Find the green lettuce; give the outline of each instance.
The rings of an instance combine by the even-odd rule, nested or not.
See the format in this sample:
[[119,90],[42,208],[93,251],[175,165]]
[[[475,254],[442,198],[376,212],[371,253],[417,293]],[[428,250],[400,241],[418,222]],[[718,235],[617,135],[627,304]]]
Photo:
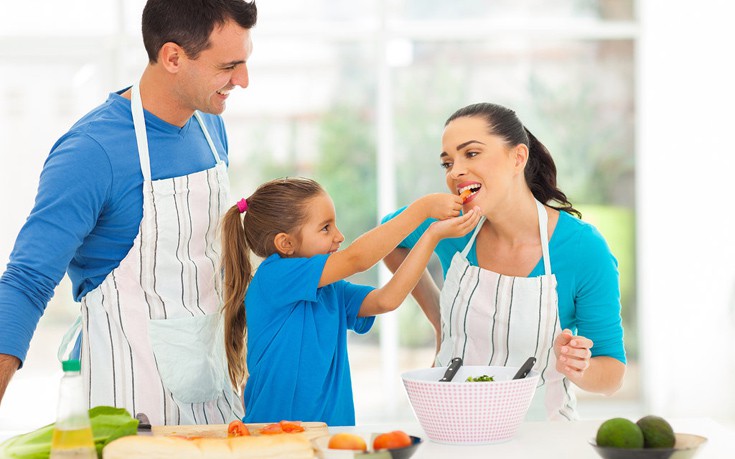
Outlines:
[[[137,434],[138,420],[131,417],[126,409],[106,406],[98,406],[89,410],[89,414],[91,426],[98,457],[102,459],[102,449],[110,442],[120,437]],[[0,457],[11,459],[48,459],[49,455],[54,424],[50,424],[34,431],[11,438],[0,445]]]

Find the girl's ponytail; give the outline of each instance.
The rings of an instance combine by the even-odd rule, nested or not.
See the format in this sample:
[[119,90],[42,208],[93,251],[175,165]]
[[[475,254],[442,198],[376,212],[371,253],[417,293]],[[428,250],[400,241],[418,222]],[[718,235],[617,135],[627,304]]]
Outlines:
[[[581,219],[581,213],[571,205],[567,197],[557,186],[557,170],[555,164],[551,155],[547,149],[528,129],[524,127],[526,133],[528,137],[528,146],[529,150],[528,161],[524,173],[527,183],[535,198],[542,203],[546,203],[551,207],[577,216]],[[558,202],[558,206],[548,204],[552,201]]]
[[222,222],[222,266],[224,277],[224,303],[223,310],[226,354],[229,368],[229,376],[234,388],[238,391],[246,379],[247,375],[246,352],[246,314],[244,304],[245,293],[252,278],[252,267],[249,256],[250,252],[245,237],[240,209],[235,205],[227,211]]

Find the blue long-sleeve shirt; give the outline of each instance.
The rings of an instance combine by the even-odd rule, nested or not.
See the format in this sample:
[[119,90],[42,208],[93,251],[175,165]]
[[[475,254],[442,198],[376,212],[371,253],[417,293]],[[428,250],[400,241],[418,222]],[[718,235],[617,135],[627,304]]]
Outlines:
[[[78,301],[89,291],[97,287],[128,253],[137,234],[143,212],[142,177],[129,100],[121,96],[122,91],[111,93],[106,101],[79,120],[52,148],[41,173],[35,204],[17,238],[5,272],[0,279],[0,353],[13,355],[24,361],[35,328],[59,282],[67,271],[72,282],[74,299]],[[152,180],[182,176],[210,168],[216,163],[198,122],[193,116],[182,129],[170,124],[145,111]],[[227,139],[222,119],[218,116],[203,114],[203,118],[217,150],[223,160],[227,161]]]

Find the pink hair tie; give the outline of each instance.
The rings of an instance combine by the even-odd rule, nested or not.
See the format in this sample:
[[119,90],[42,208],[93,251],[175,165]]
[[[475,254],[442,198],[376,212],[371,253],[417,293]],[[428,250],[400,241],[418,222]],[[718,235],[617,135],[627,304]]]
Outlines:
[[244,213],[248,208],[248,204],[245,198],[244,198],[237,202],[237,206],[240,213]]

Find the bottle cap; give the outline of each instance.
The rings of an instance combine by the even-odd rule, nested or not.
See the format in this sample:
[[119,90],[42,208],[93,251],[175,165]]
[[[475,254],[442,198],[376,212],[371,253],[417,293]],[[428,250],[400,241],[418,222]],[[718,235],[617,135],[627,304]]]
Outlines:
[[62,367],[64,372],[79,372],[81,368],[80,360],[72,359],[70,360],[66,360],[62,362]]

